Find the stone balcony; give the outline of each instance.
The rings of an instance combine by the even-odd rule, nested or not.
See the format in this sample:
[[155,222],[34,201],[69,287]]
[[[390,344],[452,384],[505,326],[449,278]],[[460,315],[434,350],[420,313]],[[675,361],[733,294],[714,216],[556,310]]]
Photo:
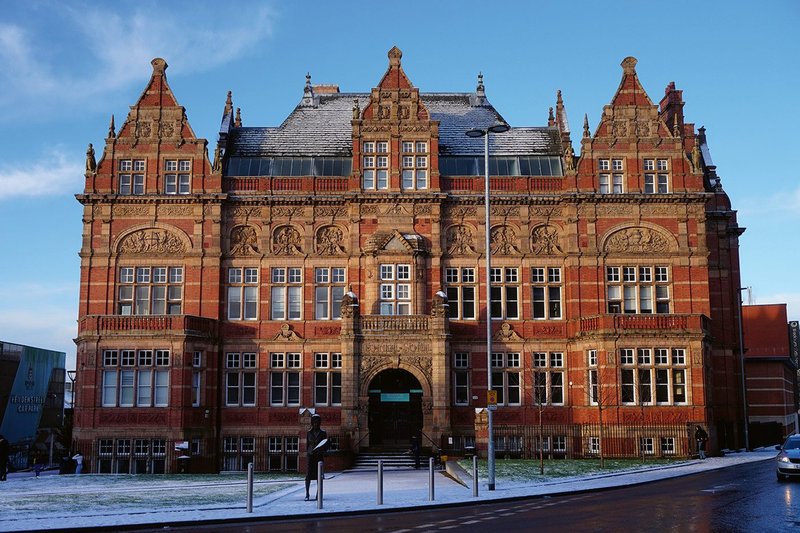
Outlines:
[[431,326],[431,317],[428,315],[363,315],[360,319],[362,333],[410,332],[417,333],[429,333]]
[[119,336],[139,336],[171,334],[214,338],[218,336],[218,322],[213,319],[190,315],[137,315],[133,316],[111,315],[86,315],[79,320],[79,337],[112,335]]
[[667,331],[671,333],[678,333],[683,332],[695,334],[708,334],[710,327],[709,320],[705,315],[695,314],[605,314],[579,318],[577,322],[577,335],[589,335],[599,333],[618,333],[647,330],[656,330]]

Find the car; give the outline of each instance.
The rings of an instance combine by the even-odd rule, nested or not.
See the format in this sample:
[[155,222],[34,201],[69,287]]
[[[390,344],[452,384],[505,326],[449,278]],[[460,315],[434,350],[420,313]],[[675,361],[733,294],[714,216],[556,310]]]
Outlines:
[[776,458],[777,464],[776,474],[778,481],[783,481],[794,476],[800,477],[800,435],[790,435],[786,440],[783,445],[776,446],[776,449],[780,451]]

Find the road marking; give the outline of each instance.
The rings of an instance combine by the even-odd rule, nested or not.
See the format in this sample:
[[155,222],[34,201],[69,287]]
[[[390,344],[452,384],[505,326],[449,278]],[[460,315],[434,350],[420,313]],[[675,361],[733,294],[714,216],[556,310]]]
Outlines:
[[463,522],[464,525],[469,525],[474,524],[480,522],[480,520],[473,520],[469,521]]

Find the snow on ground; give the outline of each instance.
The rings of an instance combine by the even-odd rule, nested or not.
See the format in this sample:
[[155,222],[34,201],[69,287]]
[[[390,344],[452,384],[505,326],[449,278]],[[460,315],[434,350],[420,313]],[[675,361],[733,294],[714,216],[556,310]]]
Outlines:
[[[172,523],[187,521],[303,515],[400,508],[476,501],[472,496],[471,480],[464,486],[438,472],[434,476],[435,501],[429,501],[428,470],[384,470],[383,505],[377,505],[377,477],[375,472],[327,473],[323,488],[323,510],[318,510],[316,500],[305,502],[303,478],[255,474],[253,514],[246,513],[246,478],[236,474],[194,476],[54,475],[46,472],[37,478],[30,472],[10,474],[8,481],[0,483],[0,531],[42,530],[59,528]],[[479,500],[487,500],[553,494],[606,488],[647,482],[770,459],[777,455],[774,449],[767,448],[712,458],[675,463],[645,464],[632,470],[603,472],[545,479],[521,479],[518,474],[507,478],[497,475],[495,492],[486,490],[486,481],[480,472]],[[312,483],[311,493],[314,498],[316,483]],[[498,460],[498,472],[502,472],[502,461]]]

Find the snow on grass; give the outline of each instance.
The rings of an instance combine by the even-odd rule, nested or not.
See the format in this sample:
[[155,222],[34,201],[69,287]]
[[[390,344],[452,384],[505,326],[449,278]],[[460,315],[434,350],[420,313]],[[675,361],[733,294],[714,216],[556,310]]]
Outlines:
[[[648,458],[644,463],[639,459],[605,459],[605,466],[601,468],[599,460],[544,459],[544,475],[540,475],[540,460],[496,460],[495,465],[495,474],[496,478],[512,482],[541,482],[559,478],[583,477],[592,475],[651,468],[655,466],[675,465],[686,461],[652,458]],[[478,465],[478,472],[479,478],[486,478],[488,473],[486,460],[479,460]],[[472,464],[471,460],[463,460],[458,462],[466,471],[471,472]]]
[[[5,519],[34,512],[38,515],[69,515],[81,511],[91,510],[101,513],[105,510],[113,509],[117,512],[145,512],[150,510],[227,508],[244,504],[246,497],[246,475],[198,475],[194,476],[164,475],[44,475],[40,477],[17,478],[3,484],[3,490],[0,499]],[[254,483],[254,500],[296,485],[301,481],[295,476],[256,475]]]

